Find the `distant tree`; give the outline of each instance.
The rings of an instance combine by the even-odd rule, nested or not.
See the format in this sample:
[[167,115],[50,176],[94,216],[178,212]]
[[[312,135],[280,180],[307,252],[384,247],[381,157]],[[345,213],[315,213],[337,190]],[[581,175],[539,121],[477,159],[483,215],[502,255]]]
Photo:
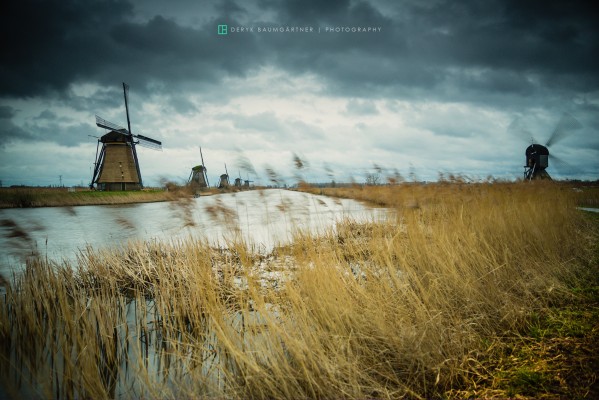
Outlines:
[[366,176],[366,185],[372,186],[375,185],[379,184],[380,180],[380,174],[378,173],[367,173]]

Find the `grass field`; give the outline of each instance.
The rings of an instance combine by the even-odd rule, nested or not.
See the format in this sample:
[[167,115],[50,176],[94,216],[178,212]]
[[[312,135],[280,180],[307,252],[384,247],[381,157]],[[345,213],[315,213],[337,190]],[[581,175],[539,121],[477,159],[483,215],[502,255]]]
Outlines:
[[396,219],[374,223],[343,222],[318,238],[307,232],[297,232],[292,243],[265,255],[252,254],[248,245],[233,238],[226,251],[198,241],[137,243],[124,249],[82,251],[77,265],[48,264],[43,258],[30,262],[25,273],[10,283],[0,309],[0,371],[9,392],[31,393],[43,397],[194,398],[198,397],[269,398],[463,398],[468,397],[593,398],[599,395],[595,382],[597,370],[599,219],[575,208],[581,201],[580,192],[556,183],[501,184],[447,184],[325,189],[324,194],[355,198],[396,209]]
[[[42,207],[69,206],[92,205],[108,205],[153,202],[177,200],[183,196],[191,197],[193,193],[185,187],[170,185],[171,190],[157,189],[146,189],[139,191],[95,191],[85,189],[73,191],[69,191],[65,188],[0,188],[0,208],[19,208]],[[205,190],[203,194],[208,195],[222,192],[215,188]]]

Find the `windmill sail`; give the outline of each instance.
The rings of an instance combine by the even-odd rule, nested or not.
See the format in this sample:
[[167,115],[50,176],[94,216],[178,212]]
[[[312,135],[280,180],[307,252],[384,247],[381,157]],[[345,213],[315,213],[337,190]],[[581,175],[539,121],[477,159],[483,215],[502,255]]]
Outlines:
[[[161,141],[156,140],[140,134],[135,135],[131,135],[131,136],[139,140],[135,143],[145,147],[155,149],[162,149],[162,145]],[[116,124],[106,120],[96,115],[96,125],[102,128],[108,129],[122,133],[130,135],[130,133],[127,129]]]
[[96,115],[96,124],[97,126],[102,128],[116,131],[120,131],[125,130],[125,128],[116,124],[106,120]]
[[141,146],[158,150],[162,150],[162,145],[161,141],[156,140],[142,135],[131,135],[134,137],[138,139],[137,145],[138,144]]
[[545,146],[549,147],[559,141],[572,134],[576,130],[582,128],[581,123],[569,113],[564,113],[546,143]]

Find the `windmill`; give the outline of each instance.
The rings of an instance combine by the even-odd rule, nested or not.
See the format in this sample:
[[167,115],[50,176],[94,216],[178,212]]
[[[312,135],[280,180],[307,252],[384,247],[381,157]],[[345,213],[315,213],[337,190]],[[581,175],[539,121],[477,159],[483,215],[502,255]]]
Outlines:
[[[123,90],[127,123],[127,129],[106,120],[96,115],[96,125],[110,131],[98,139],[94,171],[90,188],[96,183],[97,189],[106,191],[123,190],[139,190],[143,188],[143,184],[136,149],[136,145],[154,149],[161,149],[162,145],[160,141],[138,134],[132,134],[128,106],[128,94],[129,86],[123,82]],[[103,144],[99,152],[100,143]]]
[[197,166],[193,167],[188,180],[188,185],[195,186],[201,188],[205,188],[209,187],[208,179],[207,174],[207,170],[204,163],[202,151],[200,146],[200,152],[202,164]]
[[249,176],[248,174],[248,179],[246,180],[244,180],[244,187],[248,189],[250,188],[250,184],[254,182],[254,181],[249,180]]
[[[544,145],[535,142],[535,138],[531,138],[532,143],[525,149],[526,163],[524,167],[524,180],[543,179],[552,179],[546,170],[549,166],[549,160],[556,164],[567,165],[564,161],[549,152],[549,147],[568,136],[575,130],[580,129],[582,126],[578,120],[568,113],[564,113],[548,139]],[[515,120],[510,126],[510,130],[517,130],[527,134],[531,134],[522,128]]]
[[241,176],[241,174],[239,171],[239,177],[235,179],[234,184],[234,186],[240,189],[247,188],[245,189],[249,189],[250,185],[250,182],[254,182],[249,180],[249,175],[248,173],[248,178],[247,180],[243,180]]
[[219,188],[228,188],[230,185],[229,177],[226,165],[225,163],[225,174],[220,175],[220,179]]

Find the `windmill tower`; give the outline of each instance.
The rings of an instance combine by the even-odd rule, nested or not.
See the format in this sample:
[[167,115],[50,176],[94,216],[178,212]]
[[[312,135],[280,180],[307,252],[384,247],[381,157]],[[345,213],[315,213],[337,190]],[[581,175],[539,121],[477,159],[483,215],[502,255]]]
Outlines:
[[549,153],[549,147],[565,137],[571,134],[573,130],[579,129],[583,126],[570,114],[564,113],[546,143],[542,145],[534,142],[526,148],[525,152],[526,160],[526,164],[524,167],[524,180],[543,179],[552,179],[546,170],[549,166],[550,159],[557,164],[567,165],[559,158]]
[[188,180],[188,185],[197,187],[201,188],[205,188],[209,187],[208,179],[207,174],[207,170],[204,164],[203,156],[202,151],[200,146],[200,151],[202,163],[203,164],[193,167]]
[[230,186],[229,177],[226,165],[225,163],[225,174],[220,175],[219,189],[220,188],[227,188]]
[[[123,90],[127,122],[127,128],[123,128],[96,115],[96,125],[110,131],[98,139],[95,166],[90,187],[93,188],[95,183],[97,190],[115,191],[120,190],[139,190],[143,188],[143,184],[135,145],[156,149],[161,149],[162,145],[160,141],[138,134],[132,134],[128,106],[128,85],[123,82]],[[99,152],[100,142],[102,146]]]

